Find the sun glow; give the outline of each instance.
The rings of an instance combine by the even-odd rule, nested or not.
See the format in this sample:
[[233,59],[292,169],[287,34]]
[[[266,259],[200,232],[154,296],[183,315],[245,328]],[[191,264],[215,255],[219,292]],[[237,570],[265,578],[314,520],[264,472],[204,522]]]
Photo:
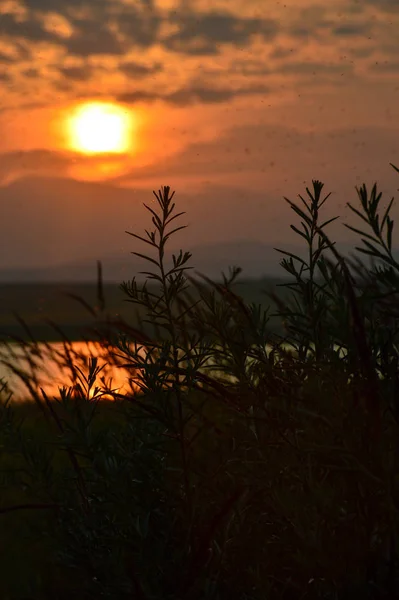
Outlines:
[[111,103],[89,102],[78,107],[70,118],[68,124],[68,130],[70,142],[70,147],[74,150],[86,154],[117,153],[125,153],[130,149],[132,140],[131,141],[132,118],[130,113],[125,109],[120,106]]

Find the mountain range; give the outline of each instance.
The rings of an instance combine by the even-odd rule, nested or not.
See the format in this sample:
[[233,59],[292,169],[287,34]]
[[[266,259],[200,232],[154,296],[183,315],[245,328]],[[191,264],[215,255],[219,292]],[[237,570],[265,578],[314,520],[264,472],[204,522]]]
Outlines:
[[[126,230],[143,236],[146,229],[152,229],[151,218],[143,203],[156,210],[157,203],[152,190],[143,188],[122,188],[106,183],[84,182],[66,178],[25,177],[0,188],[0,283],[39,281],[96,281],[96,260],[102,261],[104,282],[120,282],[154,266],[134,256],[132,252],[151,253],[151,248],[128,234]],[[228,273],[228,266],[240,266],[243,270],[242,277],[283,276],[284,272],[279,264],[282,258],[275,247],[303,256],[307,246],[293,243],[302,241],[290,230],[289,224],[297,221],[285,202],[257,192],[226,186],[204,184],[200,189],[176,191],[176,210],[186,212],[175,224],[188,224],[186,228],[170,238],[169,252],[177,253],[180,248],[192,252],[191,265],[198,271],[212,278],[220,278],[221,271]],[[345,243],[337,245],[344,255],[353,249],[353,245]]]

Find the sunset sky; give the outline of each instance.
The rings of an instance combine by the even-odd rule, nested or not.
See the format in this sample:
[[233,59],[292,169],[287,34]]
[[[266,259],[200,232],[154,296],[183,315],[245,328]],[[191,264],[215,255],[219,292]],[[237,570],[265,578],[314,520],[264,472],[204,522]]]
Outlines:
[[[346,201],[356,202],[355,185],[379,183],[387,198],[398,194],[399,176],[388,163],[399,165],[399,0],[336,0],[328,2],[304,0],[25,0],[1,0],[0,7],[0,212],[12,242],[28,251],[37,245],[42,215],[38,196],[55,187],[54,178],[59,179],[59,195],[72,188],[82,207],[87,189],[94,196],[102,188],[106,204],[98,223],[106,226],[107,216],[130,187],[150,196],[162,185],[171,185],[184,200],[184,208],[190,216],[190,196],[194,204],[190,238],[199,244],[223,239],[280,240],[293,240],[287,219],[291,217],[282,196],[296,197],[314,178],[323,180],[326,192],[333,192],[329,205],[332,213],[347,217]],[[120,151],[89,153],[90,140],[77,142],[78,130],[71,131],[71,118],[87,102],[111,103],[124,121]],[[25,204],[37,202],[35,233],[25,240],[14,216],[19,201],[21,222]],[[0,266],[21,264],[23,258],[13,261],[14,251],[2,241]],[[120,214],[120,234],[134,222],[134,208],[128,215]],[[61,241],[50,238],[54,254],[60,261],[72,258],[60,251]],[[90,247],[81,243],[79,253],[90,256]],[[70,197],[71,211],[76,217],[77,201]],[[214,229],[205,225],[215,215]],[[233,192],[242,200],[228,200]],[[53,198],[55,220],[58,197]],[[349,233],[340,225],[343,240]],[[32,176],[37,179],[32,197]],[[224,232],[223,219],[229,222]]]

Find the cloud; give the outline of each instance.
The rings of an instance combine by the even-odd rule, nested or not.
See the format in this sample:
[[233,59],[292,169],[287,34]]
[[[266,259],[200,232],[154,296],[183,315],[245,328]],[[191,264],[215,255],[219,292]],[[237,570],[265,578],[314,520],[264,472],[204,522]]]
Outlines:
[[28,68],[23,71],[23,75],[26,77],[35,79],[35,78],[39,77],[39,70],[35,68]]
[[399,0],[362,0],[363,6],[367,5],[372,6],[383,11],[396,14],[399,12]]
[[[108,55],[123,55],[131,46],[148,47],[156,42],[161,20],[159,16],[147,7],[129,6],[122,3],[99,0],[91,2],[82,2],[82,0],[60,1],[55,5],[53,0],[25,0],[24,4],[29,10],[26,20],[17,19],[12,13],[0,16],[0,33],[9,37],[37,42],[50,42],[63,47],[68,54],[77,56]],[[71,35],[64,35],[56,28],[49,28],[45,17],[51,15],[60,15],[66,18],[66,22],[72,31]],[[85,16],[77,16],[76,9],[84,10]]]
[[162,17],[152,10],[138,10],[136,7],[130,6],[119,13],[115,20],[115,24],[119,31],[125,38],[127,43],[131,46],[146,48],[151,46],[158,42],[162,21]]
[[0,16],[0,34],[4,36],[8,36],[12,38],[20,39],[35,42],[48,42],[57,43],[59,40],[58,36],[46,30],[38,18],[33,13],[29,19],[21,21],[11,14],[4,14]]
[[63,67],[59,68],[60,74],[67,79],[75,81],[86,81],[90,78],[91,74],[91,70],[90,66],[86,65],[70,67]]
[[376,50],[374,47],[370,46],[360,46],[356,48],[350,48],[349,51],[350,55],[355,57],[358,58],[367,58],[375,54]]
[[4,185],[16,179],[21,176],[31,173],[36,175],[40,174],[51,173],[61,175],[66,173],[69,166],[73,163],[74,157],[68,153],[64,153],[44,150],[33,150],[31,151],[17,151],[0,154],[0,185]]
[[8,65],[13,63],[17,60],[16,59],[3,52],[0,52],[0,64],[6,64]]
[[67,14],[75,9],[82,9],[85,5],[89,5],[91,9],[97,11],[102,10],[110,4],[109,0],[91,0],[91,2],[86,2],[83,0],[60,0],[55,4],[54,0],[20,0],[20,3],[30,11],[34,10],[38,12],[54,12],[56,6],[58,12],[65,14]]
[[293,52],[294,52],[294,48],[289,48],[277,46],[273,50],[270,55],[270,58],[279,60],[287,58],[288,56],[292,56]]
[[248,45],[255,34],[259,34],[268,40],[274,39],[280,29],[278,22],[271,19],[264,19],[239,17],[227,12],[213,11],[206,13],[175,14],[172,21],[178,28],[177,32],[169,35],[162,42],[167,49],[188,54],[219,54],[221,44]]
[[[2,84],[3,108],[18,105],[18,91],[21,99],[29,97],[33,78],[37,78],[36,102],[44,106],[51,97],[61,93],[63,102],[74,101],[82,96],[82,86],[89,96],[111,96],[130,103],[161,101],[177,106],[226,102],[240,95],[268,93],[273,85],[281,86],[281,77],[295,75],[295,86],[308,85],[309,77],[317,74],[312,83],[319,87],[328,84],[342,85],[342,75],[352,73],[362,66],[360,62],[374,51],[394,60],[397,53],[395,26],[391,18],[370,19],[371,5],[385,10],[398,4],[399,0],[364,0],[367,12],[350,3],[339,16],[326,4],[302,5],[285,12],[285,18],[250,17],[234,12],[235,3],[231,2],[229,9],[199,9],[192,0],[177,10],[161,9],[162,3],[149,0],[56,0],[18,0],[26,10],[0,16],[0,69]],[[355,62],[339,59],[335,48],[346,45],[342,52]],[[95,76],[101,70],[106,73],[98,87]],[[192,70],[198,68],[202,78],[190,79]],[[183,59],[187,65],[186,75],[179,64]],[[395,73],[395,67],[386,67],[385,72]],[[211,60],[220,55],[220,61]],[[268,86],[262,85],[267,77]],[[150,86],[145,78],[151,78]]]
[[329,64],[321,62],[311,62],[313,61],[305,62],[296,61],[280,65],[276,71],[276,72],[288,74],[312,74],[312,75],[329,73],[330,74],[351,73],[353,69],[352,65],[346,64]]
[[[158,162],[132,171],[114,179],[115,183],[123,184],[129,182],[133,184],[142,180],[157,180],[174,177],[178,173],[198,179],[209,178],[223,174],[226,180],[231,174],[242,174],[242,181],[249,181],[252,173],[257,174],[258,180],[262,177],[267,178],[267,187],[282,184],[289,172],[291,185],[307,176],[319,178],[334,187],[341,187],[349,180],[353,189],[356,184],[356,174],[360,173],[362,178],[380,178],[381,166],[389,166],[389,162],[396,163],[398,127],[337,127],[331,126],[330,130],[317,132],[300,130],[288,125],[255,124],[234,127],[217,136],[215,140],[191,143],[175,154]],[[383,184],[393,181],[397,188],[397,174],[393,171],[383,175]],[[376,148],[380,149],[376,160]]]
[[126,47],[109,28],[108,24],[86,19],[84,20],[74,20],[74,34],[68,39],[62,42],[68,54],[85,57],[92,55],[122,55],[126,51]]
[[129,62],[125,62],[118,65],[119,70],[129,77],[141,77],[159,72],[163,70],[163,67],[161,63],[157,63],[153,65],[149,66],[136,62],[130,61]]
[[[239,95],[252,94],[256,92],[255,88],[232,90],[234,89],[216,89],[213,87],[193,87],[191,88],[183,89],[168,95],[167,100],[173,104],[185,105],[197,102],[201,102],[206,104],[223,102]],[[262,93],[267,92],[267,87],[261,88]]]
[[64,177],[76,177],[76,179],[82,179],[106,180],[130,169],[132,165],[131,157],[127,154],[114,154],[84,155],[68,150],[62,151],[38,149],[37,150],[15,151],[0,153],[0,187],[19,179],[31,175],[57,178]]
[[315,35],[315,28],[310,25],[296,24],[289,28],[289,35],[295,38],[308,38]]
[[372,72],[379,73],[398,74],[399,72],[399,61],[395,61],[389,62],[385,61],[384,63],[378,62],[375,63],[369,66],[368,70]]
[[[324,39],[331,35],[331,44],[336,44],[335,38],[362,37],[369,36],[374,33],[376,35],[381,34],[380,23],[364,15],[364,5],[348,5],[340,14],[338,20],[328,9],[325,5],[316,5],[303,8],[300,12],[298,17],[287,28],[290,35],[294,37],[305,38],[311,38],[319,40],[322,34]],[[372,0],[368,1],[372,4]]]
[[164,94],[157,92],[144,92],[136,91],[123,93],[117,96],[118,101],[129,104],[133,104],[144,101],[153,102],[160,100],[178,106],[186,106],[191,104],[202,103],[207,104],[224,102],[235,97],[256,94],[266,94],[271,90],[266,86],[258,86],[238,89],[224,88],[219,87],[219,89],[212,85],[207,86],[193,85],[192,87],[188,86],[168,94]]
[[371,23],[355,23],[345,23],[332,28],[332,34],[335,36],[349,37],[354,36],[363,36],[368,35],[371,33],[373,26]]

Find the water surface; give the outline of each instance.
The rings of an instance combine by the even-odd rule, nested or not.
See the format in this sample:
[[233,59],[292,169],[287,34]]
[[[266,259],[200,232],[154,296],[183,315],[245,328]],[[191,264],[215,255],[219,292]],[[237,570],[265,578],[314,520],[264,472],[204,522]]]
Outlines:
[[[51,342],[46,344],[38,342],[37,347],[42,356],[37,355],[33,348],[27,349],[27,357],[23,348],[17,344],[10,344],[9,347],[16,356],[12,355],[7,347],[0,347],[0,378],[4,378],[13,394],[12,401],[31,399],[31,395],[27,386],[21,378],[14,372],[13,367],[22,369],[28,373],[36,373],[38,386],[42,387],[45,392],[50,398],[54,396],[59,397],[59,388],[73,386],[73,379],[71,370],[65,363],[65,352],[63,342]],[[106,350],[97,342],[76,341],[68,344],[72,357],[72,362],[80,368],[87,376],[89,372],[89,356],[98,357],[98,366],[105,365],[103,370],[98,374],[97,386],[102,387],[100,377],[104,377],[112,389],[117,389],[118,393],[123,394],[137,388],[134,382],[134,373],[125,368],[121,368],[112,364]],[[9,361],[13,366],[4,365],[2,360]]]

